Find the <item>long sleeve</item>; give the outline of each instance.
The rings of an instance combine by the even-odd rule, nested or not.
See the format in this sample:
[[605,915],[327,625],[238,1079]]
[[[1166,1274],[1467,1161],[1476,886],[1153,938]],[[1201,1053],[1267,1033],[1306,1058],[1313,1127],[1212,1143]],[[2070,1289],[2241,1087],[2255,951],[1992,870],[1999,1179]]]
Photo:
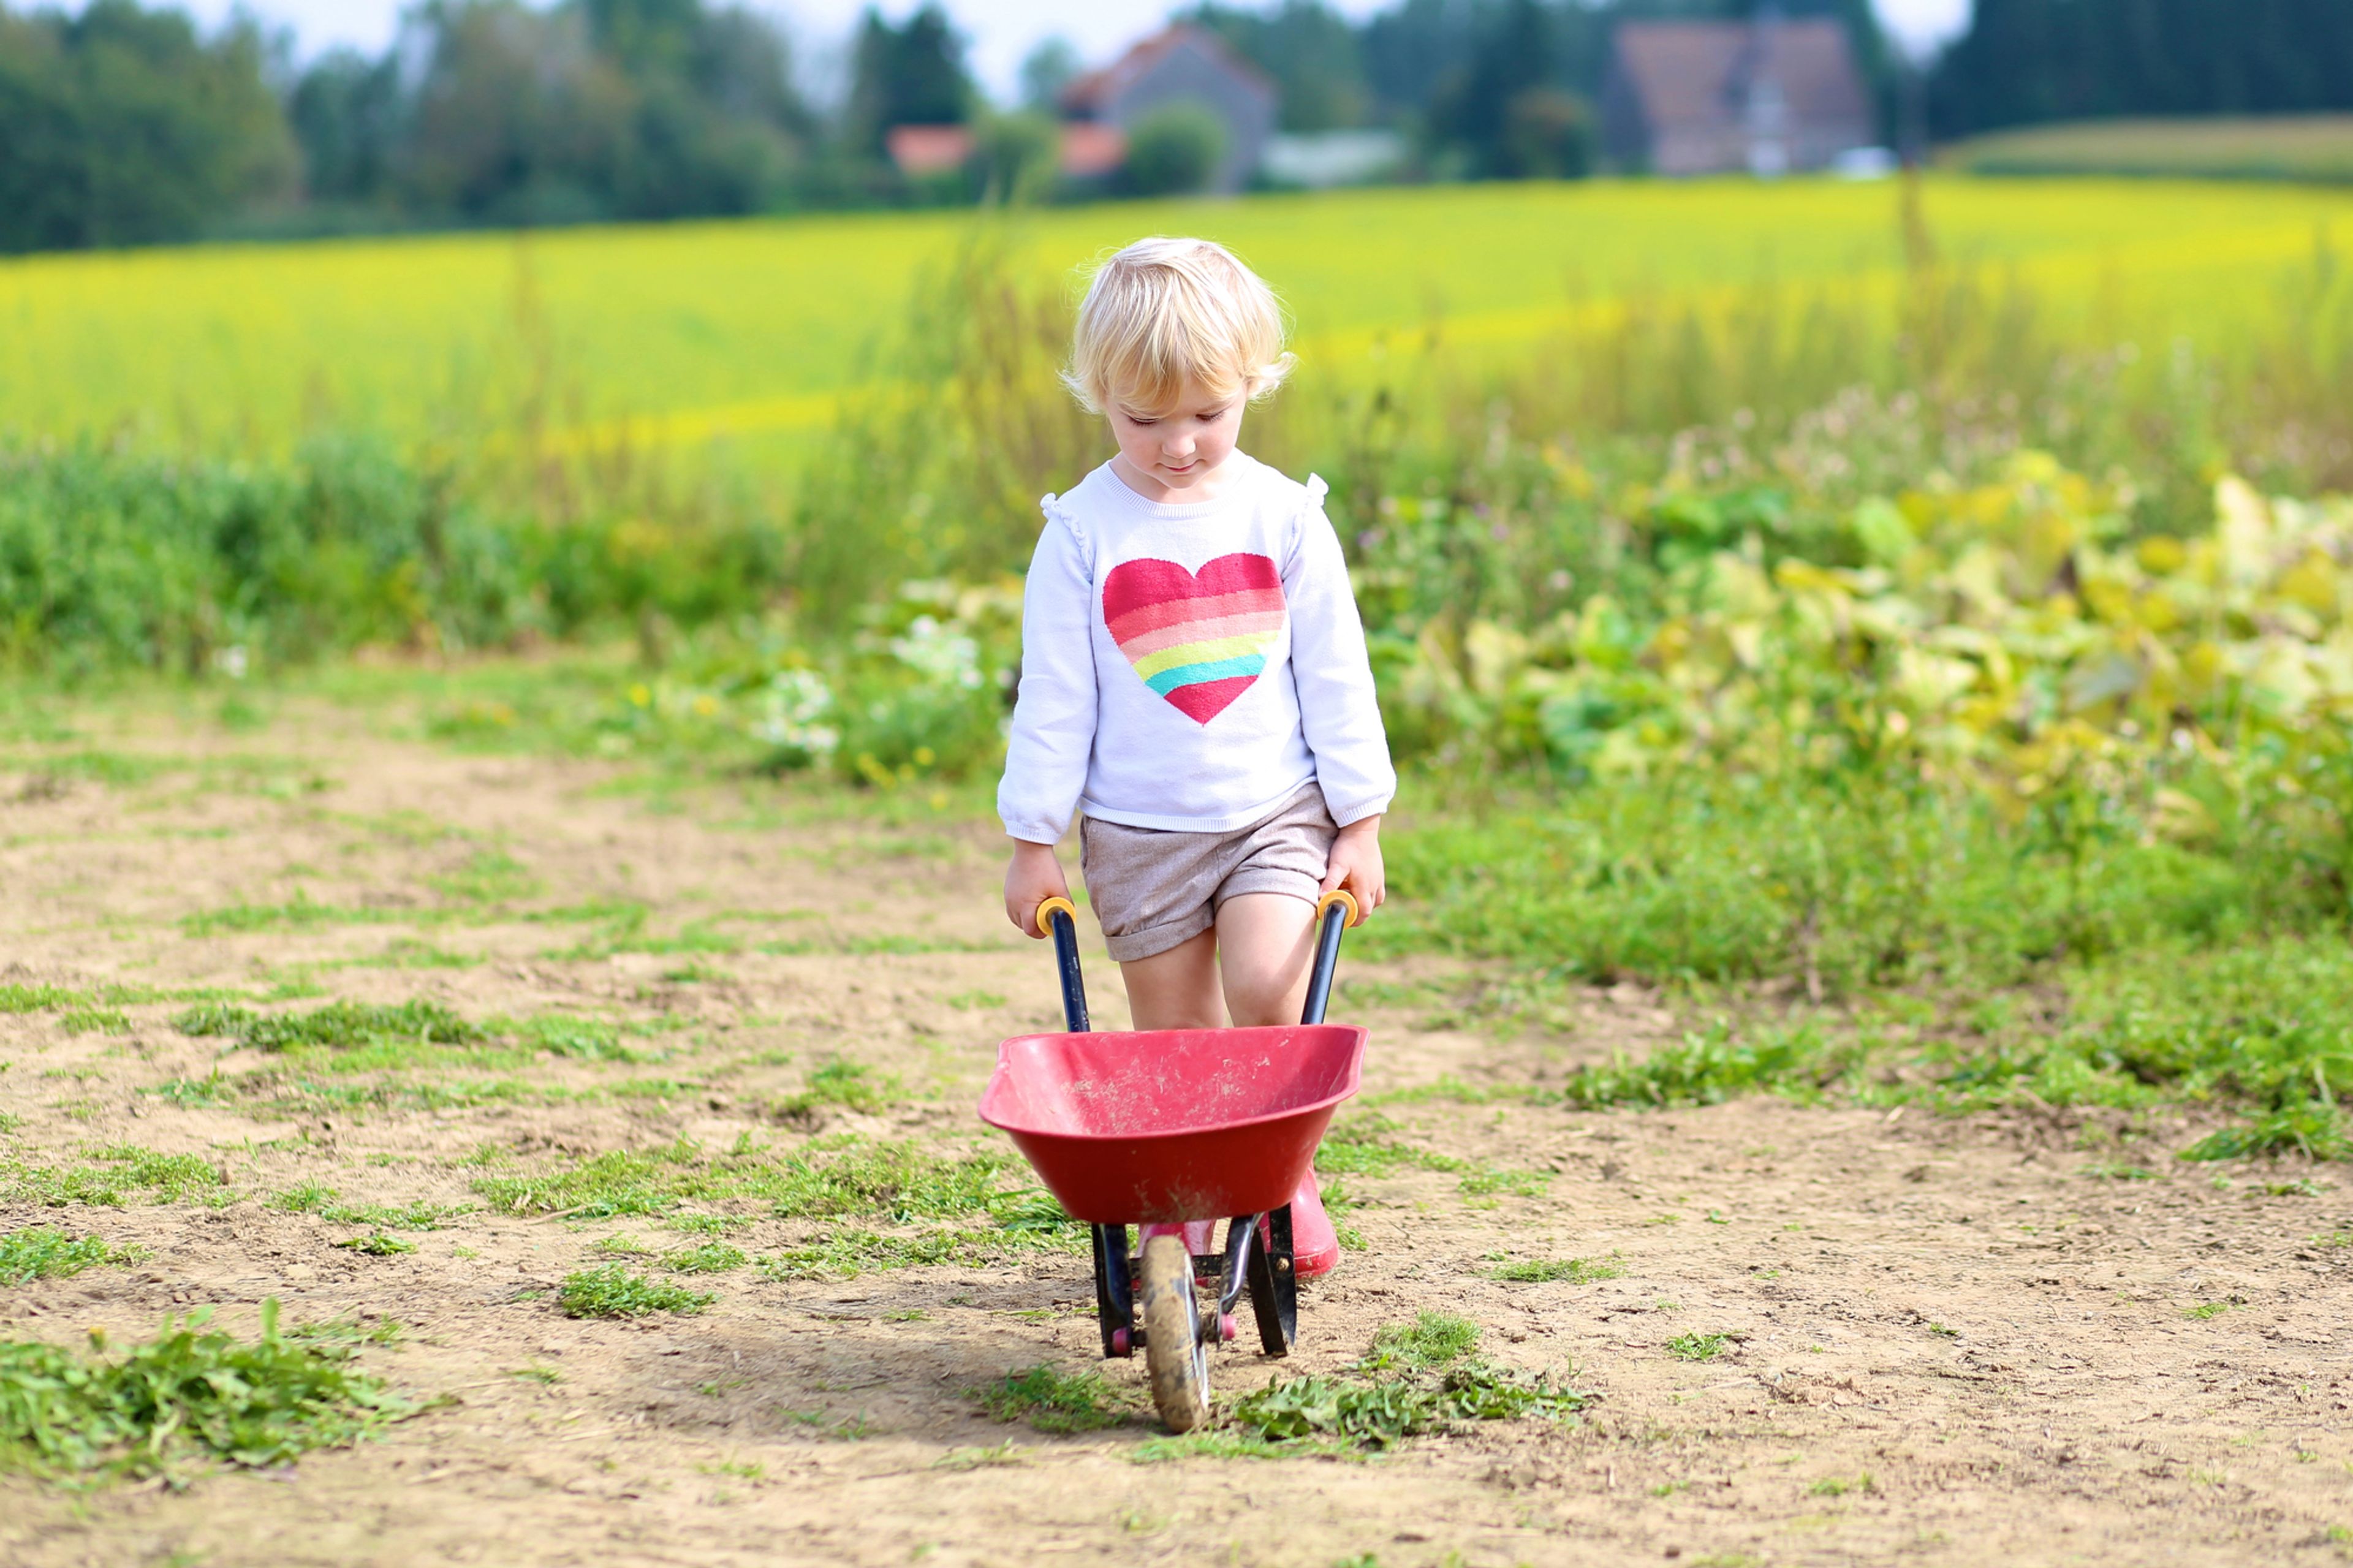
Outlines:
[[1331,816],[1341,826],[1387,810],[1398,787],[1370,668],[1366,643],[1338,538],[1322,507],[1323,483],[1311,478],[1308,504],[1300,518],[1295,546],[1283,577],[1292,619],[1292,663],[1303,732]]
[[1086,784],[1098,721],[1091,571],[1082,542],[1068,515],[1049,496],[1044,506],[1047,519],[1026,580],[1023,606],[1021,678],[997,805],[1009,836],[1030,842],[1054,843],[1065,833]]

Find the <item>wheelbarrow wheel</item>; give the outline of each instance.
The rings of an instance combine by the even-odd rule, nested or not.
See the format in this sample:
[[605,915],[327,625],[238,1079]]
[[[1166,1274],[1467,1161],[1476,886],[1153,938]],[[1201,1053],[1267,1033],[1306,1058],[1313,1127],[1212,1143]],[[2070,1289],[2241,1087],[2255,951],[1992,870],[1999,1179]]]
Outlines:
[[1169,1430],[1177,1433],[1188,1432],[1207,1421],[1209,1407],[1207,1350],[1200,1339],[1193,1261],[1181,1235],[1154,1236],[1144,1247],[1140,1270],[1140,1302],[1147,1367],[1156,1409]]

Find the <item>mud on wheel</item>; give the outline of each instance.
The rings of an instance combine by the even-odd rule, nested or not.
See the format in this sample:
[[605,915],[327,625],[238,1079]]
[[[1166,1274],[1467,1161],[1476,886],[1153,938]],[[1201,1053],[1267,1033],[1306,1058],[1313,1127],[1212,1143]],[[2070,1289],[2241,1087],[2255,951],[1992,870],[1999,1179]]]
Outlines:
[[1198,1305],[1195,1291],[1193,1261],[1180,1235],[1155,1235],[1144,1247],[1140,1270],[1138,1314],[1144,1327],[1145,1357],[1155,1405],[1166,1427],[1178,1434],[1191,1430],[1207,1421],[1209,1407],[1207,1348],[1200,1339]]

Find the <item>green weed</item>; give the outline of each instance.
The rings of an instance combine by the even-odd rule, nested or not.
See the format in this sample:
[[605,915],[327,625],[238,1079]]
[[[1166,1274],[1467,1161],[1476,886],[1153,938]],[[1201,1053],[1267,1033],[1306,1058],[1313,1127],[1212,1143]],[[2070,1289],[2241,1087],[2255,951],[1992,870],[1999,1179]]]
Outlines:
[[877,1078],[866,1065],[837,1059],[821,1064],[810,1073],[807,1087],[800,1092],[776,1100],[771,1110],[782,1120],[807,1121],[822,1108],[833,1107],[872,1115],[888,1110],[901,1093],[895,1074]]
[[1468,1169],[1468,1162],[1402,1143],[1389,1135],[1403,1130],[1401,1123],[1377,1112],[1365,1112],[1337,1122],[1328,1131],[1315,1160],[1319,1173],[1386,1177],[1409,1169],[1457,1172]]
[[1125,1403],[1098,1372],[1066,1373],[1042,1363],[1024,1372],[1013,1373],[972,1394],[992,1419],[1008,1423],[1024,1419],[1038,1430],[1052,1433],[1070,1433],[1119,1426],[1128,1417]]
[[160,1476],[174,1486],[185,1486],[199,1465],[213,1460],[257,1468],[286,1463],[312,1449],[349,1446],[420,1408],[349,1367],[349,1352],[293,1342],[278,1333],[278,1305],[274,1299],[263,1303],[260,1339],[248,1345],[219,1331],[206,1331],[207,1311],[167,1322],[161,1336],[111,1355],[104,1335],[95,1332],[89,1360],[44,1342],[0,1342],[0,1446],[27,1468],[59,1476]]
[[1705,1362],[1716,1359],[1731,1347],[1732,1342],[1730,1336],[1721,1333],[1685,1332],[1667,1340],[1665,1347],[1669,1355],[1678,1360],[1689,1362]]
[[1663,1107],[1719,1103],[1736,1095],[1764,1091],[1817,1094],[1837,1079],[1846,1068],[1845,1058],[1829,1049],[1810,1026],[1757,1031],[1757,1037],[1735,1038],[1730,1026],[1720,1024],[1703,1034],[1687,1034],[1679,1044],[1657,1047],[1638,1061],[1620,1055],[1607,1066],[1580,1068],[1565,1082],[1560,1092],[1567,1103],[1584,1108],[1631,1105]]
[[1370,1352],[1362,1364],[1366,1371],[1419,1373],[1442,1369],[1464,1358],[1477,1348],[1481,1331],[1467,1318],[1425,1310],[1409,1324],[1386,1324],[1377,1331]]
[[99,1237],[78,1237],[51,1226],[29,1226],[0,1237],[0,1287],[23,1285],[36,1279],[66,1278],[100,1265],[134,1261],[137,1254],[131,1250],[111,1248]]
[[682,1314],[701,1313],[718,1298],[714,1295],[628,1273],[623,1265],[616,1263],[569,1273],[563,1280],[556,1299],[563,1314],[575,1318],[628,1318],[660,1311]]
[[187,1196],[216,1191],[227,1184],[224,1173],[205,1158],[192,1154],[168,1155],[130,1145],[111,1145],[95,1150],[90,1157],[96,1163],[48,1166],[0,1159],[0,1200],[60,1206],[75,1203],[122,1206],[136,1194],[153,1203],[175,1203]]
[[259,1015],[240,1007],[215,1005],[189,1010],[174,1018],[174,1026],[190,1037],[229,1037],[250,1048],[277,1053],[306,1050],[347,1051],[383,1046],[451,1046],[471,1044],[485,1037],[482,1031],[438,1002],[415,999],[393,1006],[340,1001],[305,1014]]
[[558,1057],[575,1059],[634,1063],[644,1059],[642,1054],[621,1043],[618,1028],[610,1021],[555,1013],[534,1016],[522,1026],[521,1036],[526,1045]]
[[1612,1260],[1590,1260],[1580,1258],[1534,1260],[1504,1264],[1485,1272],[1490,1279],[1509,1282],[1561,1282],[1582,1284],[1622,1277],[1625,1269],[1613,1257]]
[[665,1268],[676,1273],[712,1273],[730,1271],[744,1265],[748,1258],[740,1249],[723,1243],[710,1243],[694,1247],[663,1254],[662,1261]]
[[381,1231],[373,1231],[361,1236],[339,1240],[331,1245],[337,1247],[373,1257],[385,1257],[414,1253],[418,1249],[414,1242],[390,1236]]

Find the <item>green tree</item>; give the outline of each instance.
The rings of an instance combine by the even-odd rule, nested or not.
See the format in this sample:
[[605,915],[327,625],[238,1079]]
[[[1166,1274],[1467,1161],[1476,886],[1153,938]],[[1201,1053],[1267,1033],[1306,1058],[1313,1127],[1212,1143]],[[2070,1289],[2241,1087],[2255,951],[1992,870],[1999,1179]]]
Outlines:
[[862,16],[854,49],[852,86],[844,122],[849,140],[870,153],[881,152],[887,131],[897,125],[961,124],[970,118],[977,95],[964,62],[964,43],[936,3],[927,3],[896,28],[871,6]]
[[1321,0],[1286,0],[1271,10],[1213,3],[1198,5],[1176,19],[1212,33],[1274,81],[1280,91],[1281,125],[1287,132],[1310,132],[1365,125],[1371,121],[1375,105],[1356,30]]
[[2126,115],[2261,114],[2353,109],[2353,5],[2335,0],[1976,0],[1969,30],[1941,54],[1929,79],[1931,128],[1942,136],[2042,121]]
[[1179,100],[1153,110],[1137,121],[1129,130],[1127,154],[1122,171],[1124,187],[1139,196],[1192,193],[1206,187],[1222,162],[1226,149],[1225,121],[1208,106]]
[[1021,101],[1025,109],[1051,114],[1059,109],[1061,93],[1082,71],[1082,62],[1074,46],[1065,37],[1052,36],[1039,42],[1024,59],[1020,67]]
[[150,243],[195,237],[258,202],[290,194],[296,175],[293,152],[278,103],[264,80],[269,50],[256,26],[241,19],[206,40],[182,13],[142,10],[134,0],[97,0],[78,16],[0,13],[0,247],[12,250]]

